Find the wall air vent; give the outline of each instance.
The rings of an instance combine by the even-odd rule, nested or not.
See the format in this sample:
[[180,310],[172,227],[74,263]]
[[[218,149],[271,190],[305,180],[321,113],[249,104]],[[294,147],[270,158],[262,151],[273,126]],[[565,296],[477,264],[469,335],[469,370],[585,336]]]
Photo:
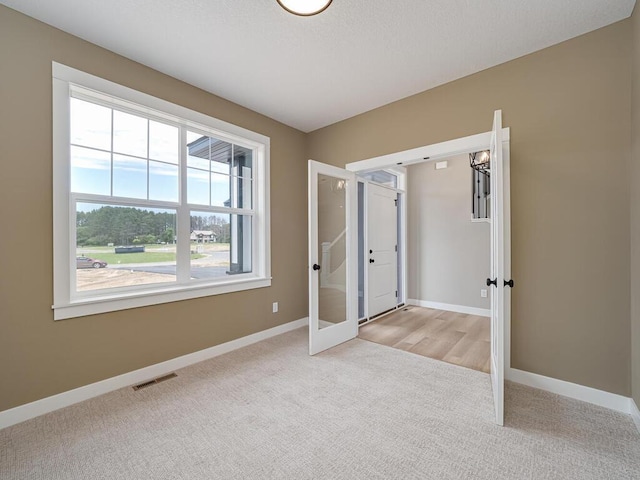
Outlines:
[[172,378],[177,377],[177,374],[173,373],[170,373],[170,374],[156,378],[146,382],[133,386],[133,390],[139,390],[164,381],[168,380]]

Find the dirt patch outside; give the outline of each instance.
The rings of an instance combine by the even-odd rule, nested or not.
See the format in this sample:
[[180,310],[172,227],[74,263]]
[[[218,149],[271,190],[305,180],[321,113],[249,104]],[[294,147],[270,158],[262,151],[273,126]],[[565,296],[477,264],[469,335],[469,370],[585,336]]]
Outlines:
[[84,291],[128,286],[141,285],[155,283],[162,283],[175,281],[176,275],[135,271],[123,269],[81,269],[77,270],[77,291]]

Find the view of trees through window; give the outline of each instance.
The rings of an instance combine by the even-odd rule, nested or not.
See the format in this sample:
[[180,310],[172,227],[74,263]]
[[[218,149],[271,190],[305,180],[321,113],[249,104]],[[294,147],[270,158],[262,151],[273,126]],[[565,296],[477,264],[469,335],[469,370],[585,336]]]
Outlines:
[[[182,281],[219,278],[234,274],[251,272],[251,253],[253,158],[253,150],[211,136],[189,130],[185,131],[186,145],[180,143],[180,126],[166,124],[160,121],[77,98],[71,98],[70,139],[71,190],[76,196],[76,291],[96,290],[175,281],[182,275]],[[178,268],[178,205],[186,200],[189,205],[200,205],[200,211],[189,210],[190,222],[190,265],[184,265],[180,274]],[[180,161],[186,162],[186,192],[180,193]],[[88,201],[87,194],[102,199]],[[145,202],[151,206],[141,206],[136,199]],[[181,159],[180,150],[187,154]]]
[[96,209],[85,211],[78,211],[76,219],[77,246],[93,246],[113,244],[124,245],[149,244],[155,244],[159,243],[170,244],[175,242],[175,234],[176,216],[175,212],[128,207],[100,206]]
[[[172,210],[86,203],[77,203],[76,226],[77,290],[82,291],[154,283],[171,282],[176,280],[176,255],[177,251],[176,212]],[[190,219],[190,253],[191,267],[190,274],[192,279],[216,278],[234,273],[243,273],[242,263],[246,266],[250,262],[231,262],[231,231],[234,227],[240,234],[239,239],[249,238],[242,230],[237,224],[243,224],[242,216],[204,212],[194,212]],[[235,258],[242,257],[242,252],[233,252]]]

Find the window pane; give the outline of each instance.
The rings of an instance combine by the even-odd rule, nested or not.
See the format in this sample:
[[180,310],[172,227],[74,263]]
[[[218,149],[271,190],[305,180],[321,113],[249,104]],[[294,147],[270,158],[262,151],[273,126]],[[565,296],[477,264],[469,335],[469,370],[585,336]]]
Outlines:
[[240,177],[231,177],[231,207],[237,208],[252,209],[252,180]]
[[362,177],[372,182],[379,183],[377,184],[388,186],[393,188],[397,188],[397,175],[387,172],[383,170],[369,172],[362,174]]
[[113,111],[113,151],[124,154],[147,158],[147,138],[148,120],[144,118],[115,110]]
[[147,199],[147,161],[127,156],[114,154],[113,163],[113,195],[123,197]]
[[190,237],[192,258],[191,263],[191,278],[196,279],[201,279],[225,277],[230,268],[230,214],[216,214],[208,212],[201,212],[193,211],[191,215],[191,233]]
[[187,141],[188,166],[210,170],[213,172],[229,174],[230,170],[232,146],[230,143],[211,137],[198,134],[191,132],[187,132]]
[[232,174],[240,176],[247,178],[252,178],[253,158],[253,151],[247,148],[234,145],[234,160]]
[[191,278],[196,279],[218,278],[240,273],[250,273],[252,269],[251,263],[252,241],[252,216],[234,215],[193,211],[191,215]]
[[190,131],[187,131],[187,144],[189,145],[198,140],[207,136],[202,134]]
[[211,137],[211,153],[210,157],[211,161],[211,171],[213,172],[229,174],[230,172],[232,148],[232,144]]
[[178,176],[178,166],[153,161],[149,161],[149,199],[154,200],[177,202],[179,201]]
[[111,195],[111,157],[110,153],[80,147],[70,146],[70,152],[71,156],[70,160],[71,168],[71,191],[79,193],[86,193],[104,195]]
[[191,168],[187,168],[187,202],[191,204],[209,205],[210,201],[209,196],[209,172]]
[[199,157],[189,155],[187,161],[187,166],[203,170],[209,171],[210,167],[209,166],[210,163],[208,159],[204,159]]
[[187,132],[187,152],[188,158],[187,163],[189,167],[199,168],[208,171],[210,168],[210,144],[211,142],[210,137],[201,135],[193,132]]
[[210,161],[205,158],[196,157],[189,155],[187,158],[187,166],[200,169],[200,170],[204,170],[209,171],[209,162]]
[[175,243],[176,221],[176,211],[169,209],[158,209],[86,203],[78,202],[76,208],[76,291],[87,291],[176,281],[176,247]]
[[70,143],[105,150],[111,150],[111,110],[112,109],[74,98],[70,98]]
[[231,202],[230,197],[230,176],[216,173],[211,173],[211,206],[224,206],[229,207]]
[[149,158],[175,164],[178,164],[179,154],[179,131],[177,127],[172,126],[153,121],[149,121]]

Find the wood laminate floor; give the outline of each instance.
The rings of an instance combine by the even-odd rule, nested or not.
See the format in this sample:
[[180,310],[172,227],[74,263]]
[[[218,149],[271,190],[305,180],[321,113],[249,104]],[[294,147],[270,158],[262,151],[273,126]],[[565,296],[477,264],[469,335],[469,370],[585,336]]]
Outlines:
[[408,306],[359,328],[359,338],[461,366],[488,373],[490,372],[490,319],[486,317],[458,313],[412,306]]

